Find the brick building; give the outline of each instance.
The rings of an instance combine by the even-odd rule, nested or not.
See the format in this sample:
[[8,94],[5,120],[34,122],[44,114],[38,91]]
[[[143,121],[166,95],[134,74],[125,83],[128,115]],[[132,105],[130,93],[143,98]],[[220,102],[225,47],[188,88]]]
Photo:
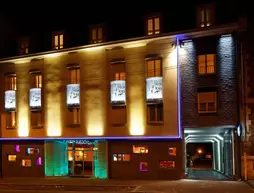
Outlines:
[[31,52],[32,41],[28,38],[20,38],[18,42],[18,53],[21,55],[0,59],[0,80],[6,83],[0,87],[0,100],[5,102],[0,104],[2,152],[2,177],[77,176],[86,176],[100,178],[129,179],[179,179],[184,177],[186,166],[185,156],[187,143],[210,143],[213,147],[213,169],[231,178],[239,178],[239,139],[236,131],[240,121],[238,108],[237,79],[238,51],[236,47],[239,26],[237,22],[218,22],[215,17],[217,12],[215,5],[204,5],[197,9],[195,29],[189,30],[168,32],[164,26],[168,20],[160,14],[148,15],[143,24],[146,36],[108,42],[105,25],[90,26],[90,44],[83,46],[69,46],[68,35],[65,31],[58,31],[51,34],[52,51],[43,52]]

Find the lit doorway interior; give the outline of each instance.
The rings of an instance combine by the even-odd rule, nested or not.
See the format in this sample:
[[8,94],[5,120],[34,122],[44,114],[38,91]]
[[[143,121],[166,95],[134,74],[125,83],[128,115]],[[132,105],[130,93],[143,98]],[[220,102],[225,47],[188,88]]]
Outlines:
[[94,164],[94,156],[93,145],[87,144],[79,144],[69,143],[68,146],[68,164],[69,176],[86,177],[92,177],[95,175],[93,174],[94,168],[93,170]]

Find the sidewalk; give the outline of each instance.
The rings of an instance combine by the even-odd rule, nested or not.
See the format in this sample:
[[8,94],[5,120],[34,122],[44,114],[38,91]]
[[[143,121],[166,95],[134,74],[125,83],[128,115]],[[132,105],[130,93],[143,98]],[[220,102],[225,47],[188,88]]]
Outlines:
[[[85,178],[65,177],[46,177],[44,178],[0,178],[0,185],[38,185],[42,186],[44,185],[65,186],[63,185],[70,186],[137,186],[151,184],[152,181],[146,180],[148,181],[142,180],[118,180],[98,179]],[[162,182],[160,181],[155,181],[158,182]]]

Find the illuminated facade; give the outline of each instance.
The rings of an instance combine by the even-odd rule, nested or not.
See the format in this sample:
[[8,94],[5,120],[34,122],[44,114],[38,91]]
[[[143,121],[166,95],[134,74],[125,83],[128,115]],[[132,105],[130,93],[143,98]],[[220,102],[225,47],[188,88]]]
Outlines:
[[[2,159],[2,176],[7,177],[77,176],[87,176],[97,178],[132,179],[179,179],[185,176],[185,163],[184,128],[191,126],[196,127],[207,126],[194,122],[188,125],[186,115],[191,113],[191,106],[183,98],[193,87],[185,88],[184,82],[194,74],[186,74],[187,67],[197,63],[188,57],[196,51],[192,45],[198,39],[212,36],[221,38],[226,34],[233,38],[232,34],[237,28],[237,24],[217,26],[213,28],[202,29],[177,33],[163,34],[160,25],[160,17],[149,17],[147,21],[147,36],[140,38],[111,42],[105,42],[103,27],[94,27],[91,32],[92,45],[70,48],[64,48],[64,34],[60,32],[52,35],[52,51],[4,59],[0,61],[0,80],[5,83],[0,89],[0,99],[5,103],[0,103],[1,121]],[[200,73],[214,72],[214,66],[200,65]],[[206,104],[197,104],[199,111],[206,110]],[[212,20],[201,23],[208,27],[213,24]],[[208,57],[214,59],[214,55],[210,54],[200,59],[206,61]],[[226,124],[235,124],[234,120]],[[224,45],[218,49],[224,49]]]

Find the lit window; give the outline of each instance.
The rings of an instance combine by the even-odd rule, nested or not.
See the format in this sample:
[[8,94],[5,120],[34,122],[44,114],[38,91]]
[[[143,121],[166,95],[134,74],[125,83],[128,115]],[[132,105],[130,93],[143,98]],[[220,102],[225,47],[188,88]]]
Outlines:
[[7,74],[5,77],[5,90],[17,90],[16,85],[17,87],[16,78],[16,74],[14,73],[10,73],[12,74]]
[[153,17],[155,18],[150,18],[147,20],[148,34],[149,35],[159,34],[160,32],[160,18],[158,17]]
[[114,75],[115,79],[116,80],[125,80],[125,72],[118,72],[120,73],[115,73],[115,77]]
[[42,76],[41,72],[39,72],[35,71],[37,72],[31,72],[31,88],[42,88]]
[[212,74],[216,73],[215,72],[215,68],[216,58],[215,54],[208,54],[206,55],[199,55],[198,58],[198,71],[199,75]]
[[113,161],[116,162],[122,162],[120,161],[126,162],[130,161],[130,154],[113,154]]
[[147,77],[161,77],[162,75],[162,64],[161,59],[156,59],[154,60],[148,60],[146,61],[147,65]]
[[139,146],[133,145],[133,153],[140,154],[146,153],[144,154],[148,153],[148,146]]
[[78,67],[71,67],[69,68],[68,69],[68,84],[79,84],[80,82],[80,68]]
[[27,154],[30,155],[36,154],[37,156],[39,153],[39,148],[27,148]]
[[201,9],[200,12],[200,27],[208,27],[212,25],[212,10],[209,8],[203,8],[205,9]]
[[25,167],[31,167],[32,165],[32,164],[31,160],[27,159],[23,159],[22,162],[22,166]]
[[16,160],[16,155],[8,155],[8,161],[11,162],[15,162]]
[[148,170],[148,162],[140,162],[140,164],[139,168],[141,172],[147,172]]
[[64,39],[63,34],[56,34],[58,35],[53,35],[53,49],[62,49],[64,46]]
[[151,104],[147,105],[147,122],[150,123],[159,123],[163,122],[164,118],[162,117],[164,117],[163,112],[163,104],[159,103],[157,104]]
[[175,162],[173,161],[160,161],[160,168],[163,169],[170,169],[175,168]]
[[103,42],[103,32],[102,27],[96,27],[92,29],[92,43],[99,43]]
[[216,112],[217,110],[217,93],[215,92],[199,92],[198,95],[198,112],[201,113],[205,113]]
[[169,151],[169,155],[172,156],[176,156],[176,148],[171,147],[167,150]]

